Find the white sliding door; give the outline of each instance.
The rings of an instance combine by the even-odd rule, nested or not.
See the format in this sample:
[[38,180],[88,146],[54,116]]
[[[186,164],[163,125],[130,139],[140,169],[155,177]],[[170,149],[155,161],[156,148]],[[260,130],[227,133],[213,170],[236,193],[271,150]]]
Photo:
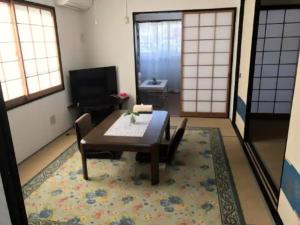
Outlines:
[[232,51],[234,16],[234,10],[208,10],[210,11],[189,12],[183,13],[182,36],[182,88],[181,107],[182,115],[193,115],[217,117],[227,117],[228,113],[228,108],[230,81]]

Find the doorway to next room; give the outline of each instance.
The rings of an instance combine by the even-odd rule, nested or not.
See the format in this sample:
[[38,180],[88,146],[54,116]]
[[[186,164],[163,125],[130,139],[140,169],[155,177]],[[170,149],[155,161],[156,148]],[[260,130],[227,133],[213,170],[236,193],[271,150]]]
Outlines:
[[155,109],[161,109],[166,110],[172,115],[209,117],[220,118],[228,118],[230,98],[232,67],[235,9],[230,8],[226,9],[216,9],[198,10],[174,12],[158,12],[134,13],[135,60],[136,78],[136,90],[138,103],[149,104],[153,105]]
[[180,80],[181,58],[181,13],[173,12],[175,13],[144,13],[136,14],[134,18],[135,22],[135,39],[137,82],[137,87],[138,99],[140,103],[153,105],[154,109],[161,109],[166,110],[172,115],[180,115]]

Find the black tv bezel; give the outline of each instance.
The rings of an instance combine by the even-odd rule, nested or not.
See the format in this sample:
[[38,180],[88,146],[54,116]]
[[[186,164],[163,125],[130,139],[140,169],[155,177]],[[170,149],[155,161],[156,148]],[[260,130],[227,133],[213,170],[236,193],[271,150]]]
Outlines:
[[109,66],[105,67],[98,67],[81,69],[77,70],[73,70],[69,71],[70,88],[71,94],[72,103],[76,106],[79,102],[80,104],[80,97],[79,99],[78,95],[74,94],[78,89],[79,84],[78,83],[78,78],[74,78],[76,75],[79,76],[85,76],[83,75],[77,75],[84,73],[85,71],[87,72],[95,70],[99,70],[104,72],[107,71],[108,71],[114,75],[114,78],[113,78],[115,81],[113,86],[114,86],[112,93],[109,95],[116,95],[118,94],[118,90],[117,71],[116,66]]

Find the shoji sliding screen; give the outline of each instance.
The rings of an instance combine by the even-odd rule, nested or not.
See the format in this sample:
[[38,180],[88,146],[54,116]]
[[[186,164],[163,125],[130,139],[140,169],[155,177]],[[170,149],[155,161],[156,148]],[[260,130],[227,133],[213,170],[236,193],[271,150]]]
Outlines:
[[260,11],[255,64],[255,69],[253,82],[253,86],[251,110],[252,113],[281,114],[288,114],[290,113],[293,94],[300,42],[300,9],[270,9]]
[[234,10],[229,9],[227,10],[209,10],[194,12],[186,12],[183,14],[182,51],[182,80],[181,105],[182,115],[189,116],[228,117],[229,94],[230,84],[231,65],[234,18]]

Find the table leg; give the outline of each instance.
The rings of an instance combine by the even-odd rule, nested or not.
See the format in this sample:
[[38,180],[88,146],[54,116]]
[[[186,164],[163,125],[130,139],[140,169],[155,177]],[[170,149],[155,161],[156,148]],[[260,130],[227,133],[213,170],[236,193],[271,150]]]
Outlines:
[[154,148],[151,148],[151,181],[152,185],[155,185],[159,183],[159,146],[155,146]]
[[170,116],[168,116],[167,126],[166,127],[165,134],[166,140],[170,140]]
[[81,154],[82,162],[83,178],[86,180],[88,180],[88,175],[87,164],[87,160],[85,155],[84,152],[82,145],[81,146]]

